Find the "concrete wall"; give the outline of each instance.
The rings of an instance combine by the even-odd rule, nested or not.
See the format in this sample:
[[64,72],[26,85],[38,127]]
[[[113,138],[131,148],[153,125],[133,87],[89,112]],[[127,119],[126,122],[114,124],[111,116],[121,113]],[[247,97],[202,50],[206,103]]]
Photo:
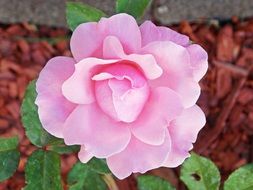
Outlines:
[[[253,0],[153,0],[152,10],[147,15],[148,19],[152,14],[155,19],[163,24],[177,23],[181,20],[188,20],[193,21],[202,18],[210,18],[229,19],[231,16],[236,15],[240,17],[246,17],[253,16]],[[59,26],[66,26],[65,15],[65,0],[0,0],[0,23],[25,22],[29,22],[37,24]],[[104,10],[108,14],[110,15],[114,13],[115,4],[115,0],[79,0]]]

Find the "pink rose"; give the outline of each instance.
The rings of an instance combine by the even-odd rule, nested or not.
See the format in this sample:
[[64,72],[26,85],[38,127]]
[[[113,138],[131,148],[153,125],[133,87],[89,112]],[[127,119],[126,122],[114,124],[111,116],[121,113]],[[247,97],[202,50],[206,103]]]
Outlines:
[[69,145],[82,145],[79,154],[79,159],[85,163],[93,157],[106,158],[107,163],[114,175],[121,179],[126,177],[135,172],[143,173],[149,170],[163,166],[170,167],[175,167],[181,164],[189,155],[188,151],[192,149],[192,145],[196,140],[198,132],[205,125],[205,115],[196,104],[200,91],[199,81],[207,71],[207,54],[201,46],[195,44],[191,45],[188,37],[165,27],[158,27],[148,20],[139,27],[133,17],[126,14],[118,14],[108,18],[102,18],[98,23],[92,22],[79,25],[73,33],[70,43],[73,58],[65,57],[56,57],[51,59],[40,73],[37,83],[37,89],[38,95],[36,101],[41,122],[43,126],[48,132],[57,137],[64,138],[65,143]]

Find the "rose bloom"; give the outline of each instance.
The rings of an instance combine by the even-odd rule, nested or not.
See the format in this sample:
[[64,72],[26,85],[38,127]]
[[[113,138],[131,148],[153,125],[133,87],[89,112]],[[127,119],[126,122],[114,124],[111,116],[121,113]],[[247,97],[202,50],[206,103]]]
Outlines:
[[199,131],[205,125],[205,116],[201,109],[195,104],[200,95],[199,81],[207,71],[207,54],[201,46],[195,44],[191,44],[188,37],[165,27],[157,27],[151,21],[146,21],[139,27],[132,16],[125,14],[118,14],[108,18],[103,18],[98,22],[90,22],[79,25],[74,31],[70,41],[70,45],[73,58],[60,56],[50,59],[42,71],[36,83],[38,112],[42,125],[50,134],[63,139],[67,145],[81,145],[81,149],[78,155],[81,162],[86,163],[93,157],[105,158],[110,169],[116,177],[122,179],[136,172],[144,173],[149,170],[160,167],[177,167],[187,158]]

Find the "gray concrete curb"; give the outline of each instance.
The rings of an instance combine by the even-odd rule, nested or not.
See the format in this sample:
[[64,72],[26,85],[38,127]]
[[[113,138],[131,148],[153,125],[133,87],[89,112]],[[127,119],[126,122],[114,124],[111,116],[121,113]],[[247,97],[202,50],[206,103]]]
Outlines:
[[[211,19],[215,18],[222,19],[228,19],[235,15],[243,18],[253,16],[253,0],[153,0],[154,6],[152,12],[154,19],[163,24],[168,24],[177,23],[183,20],[195,21],[204,18]],[[27,22],[44,25],[57,26],[66,26],[65,15],[65,4],[66,0],[0,0],[0,23],[8,23]],[[75,1],[79,1],[87,3],[103,10],[109,15],[113,14],[115,7],[115,0],[72,0]],[[144,18],[150,18],[151,14],[150,10]]]

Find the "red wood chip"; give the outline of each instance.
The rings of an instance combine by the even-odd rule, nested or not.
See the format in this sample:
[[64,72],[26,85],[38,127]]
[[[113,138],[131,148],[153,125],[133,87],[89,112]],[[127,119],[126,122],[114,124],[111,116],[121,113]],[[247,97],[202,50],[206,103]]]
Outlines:
[[[253,19],[247,21],[241,22],[234,17],[231,24],[218,28],[217,22],[191,24],[185,21],[181,23],[179,27],[175,27],[180,31],[190,36],[192,40],[202,45],[209,52],[209,70],[205,78],[201,80],[202,93],[198,103],[207,115],[207,124],[200,133],[194,151],[210,158],[217,164],[221,171],[223,180],[235,169],[245,164],[253,161],[253,142],[252,138],[253,134],[253,71],[252,67],[253,63]],[[37,77],[40,70],[51,57],[58,55],[72,56],[69,50],[69,41],[65,39],[59,41],[55,40],[55,44],[39,40],[42,38],[55,38],[59,39],[67,36],[68,31],[64,29],[54,29],[43,26],[39,27],[25,23],[26,24],[16,24],[5,27],[0,27],[0,136],[8,136],[18,134],[21,140],[19,148],[21,152],[21,161],[19,165],[18,170],[13,177],[4,182],[0,183],[0,190],[18,190],[25,186],[24,172],[24,168],[27,158],[35,148],[24,135],[24,129],[21,124],[20,119],[20,105],[27,85],[29,81]],[[173,183],[179,190],[185,189],[178,178],[179,173],[179,169],[158,169],[150,172],[150,173],[161,176]],[[66,179],[67,173],[73,164],[77,159],[75,155],[62,156],[62,172],[64,187],[67,190]],[[136,185],[136,176],[132,175],[124,181],[117,181],[120,190],[137,190]]]

